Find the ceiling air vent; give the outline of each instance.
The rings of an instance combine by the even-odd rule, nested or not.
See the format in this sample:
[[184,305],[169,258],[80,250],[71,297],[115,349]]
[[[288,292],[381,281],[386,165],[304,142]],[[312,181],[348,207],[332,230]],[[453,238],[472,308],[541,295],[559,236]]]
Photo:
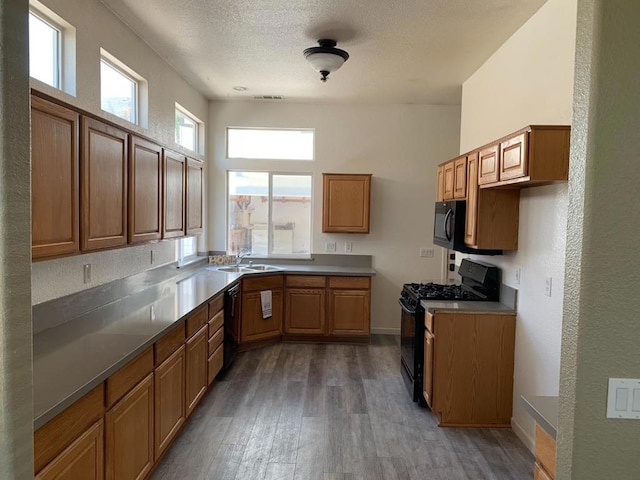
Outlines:
[[282,95],[257,95],[253,97],[253,98],[257,100],[283,100],[286,98]]

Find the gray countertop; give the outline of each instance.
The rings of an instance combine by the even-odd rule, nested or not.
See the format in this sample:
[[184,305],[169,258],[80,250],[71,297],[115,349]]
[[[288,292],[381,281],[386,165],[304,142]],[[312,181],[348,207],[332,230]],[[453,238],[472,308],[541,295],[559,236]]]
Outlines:
[[440,312],[463,311],[466,313],[488,313],[511,314],[517,313],[515,309],[498,302],[470,301],[444,301],[422,300],[421,305],[427,312],[432,313]]
[[558,402],[559,398],[556,396],[520,396],[526,409],[541,427],[555,439],[557,434],[558,410]]
[[[39,428],[149,347],[189,314],[193,310],[238,281],[244,274],[219,272],[212,266],[206,265],[185,278],[164,281],[145,290],[100,307],[66,322],[34,334],[34,374],[34,430]],[[269,274],[280,273],[362,276],[374,276],[376,271],[371,268],[312,265],[286,265],[276,271],[264,272]],[[262,275],[262,273],[252,273],[247,275]]]

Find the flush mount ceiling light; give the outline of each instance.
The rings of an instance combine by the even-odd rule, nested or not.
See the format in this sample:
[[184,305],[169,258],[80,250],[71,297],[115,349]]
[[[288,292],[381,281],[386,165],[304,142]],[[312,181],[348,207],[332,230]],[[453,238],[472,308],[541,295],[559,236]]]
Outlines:
[[312,67],[322,75],[321,81],[326,82],[327,78],[330,73],[339,69],[348,59],[349,55],[346,51],[336,48],[337,41],[329,39],[318,39],[319,46],[305,49],[303,53],[305,57],[310,63]]

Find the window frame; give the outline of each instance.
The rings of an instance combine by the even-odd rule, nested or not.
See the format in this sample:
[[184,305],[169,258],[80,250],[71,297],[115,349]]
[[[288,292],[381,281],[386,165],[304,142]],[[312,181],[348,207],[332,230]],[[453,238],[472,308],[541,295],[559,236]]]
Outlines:
[[[268,201],[269,207],[268,211],[267,248],[267,256],[248,254],[247,258],[258,259],[271,259],[275,258],[292,259],[310,259],[313,251],[314,189],[314,173],[310,171],[304,171],[300,172],[292,171],[278,171],[263,169],[228,169],[226,172],[226,193],[225,208],[226,223],[225,238],[226,246],[225,251],[229,255],[229,231],[230,227],[229,204],[230,195],[229,174],[235,172],[258,173],[263,173],[268,175]],[[310,204],[309,233],[309,253],[272,254],[273,244],[272,234],[273,230],[273,210],[272,206],[273,198],[273,176],[309,176],[311,181]]]
[[103,84],[102,75],[100,75],[100,107],[102,111],[119,119],[126,121],[135,125],[141,126],[141,114],[140,116],[141,105],[140,96],[142,77],[132,74],[133,71],[107,52],[101,48],[100,65],[105,64],[132,82],[134,86],[134,98],[132,102],[134,106],[133,119],[130,120],[108,111],[102,108],[102,86]]
[[[55,53],[55,60],[54,64],[55,70],[54,75],[54,84],[52,85],[44,81],[30,75],[30,78],[50,86],[58,90],[63,90],[63,84],[62,73],[63,69],[64,35],[65,28],[41,10],[30,4],[28,13],[33,16],[56,32]],[[29,35],[29,48],[31,48],[31,39]]]
[[177,119],[176,122],[175,143],[183,148],[196,153],[201,153],[201,145],[202,135],[204,131],[204,124],[201,120],[180,104],[177,102],[175,102],[175,114],[177,118],[178,111],[179,112],[193,122],[195,127],[194,130],[194,149],[190,149],[189,147],[185,146],[178,142],[177,133]]
[[[176,246],[176,255],[179,268],[180,267],[190,264],[198,259],[198,236],[188,236],[177,239]],[[193,240],[194,246],[193,253],[185,254],[185,240]]]
[[[253,160],[276,161],[310,162],[315,161],[316,139],[315,128],[283,128],[267,127],[227,126],[225,132],[225,153],[226,159],[233,160]],[[247,130],[270,131],[278,131],[313,132],[313,137],[311,155],[311,159],[297,158],[280,158],[258,157],[231,157],[229,154],[229,132],[232,130]]]

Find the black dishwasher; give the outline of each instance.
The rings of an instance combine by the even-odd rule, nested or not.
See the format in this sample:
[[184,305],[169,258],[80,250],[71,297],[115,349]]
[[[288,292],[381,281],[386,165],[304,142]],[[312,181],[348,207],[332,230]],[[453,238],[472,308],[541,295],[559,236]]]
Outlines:
[[240,284],[236,284],[225,292],[224,305],[224,345],[223,368],[226,371],[231,365],[236,355],[239,337],[240,309]]

